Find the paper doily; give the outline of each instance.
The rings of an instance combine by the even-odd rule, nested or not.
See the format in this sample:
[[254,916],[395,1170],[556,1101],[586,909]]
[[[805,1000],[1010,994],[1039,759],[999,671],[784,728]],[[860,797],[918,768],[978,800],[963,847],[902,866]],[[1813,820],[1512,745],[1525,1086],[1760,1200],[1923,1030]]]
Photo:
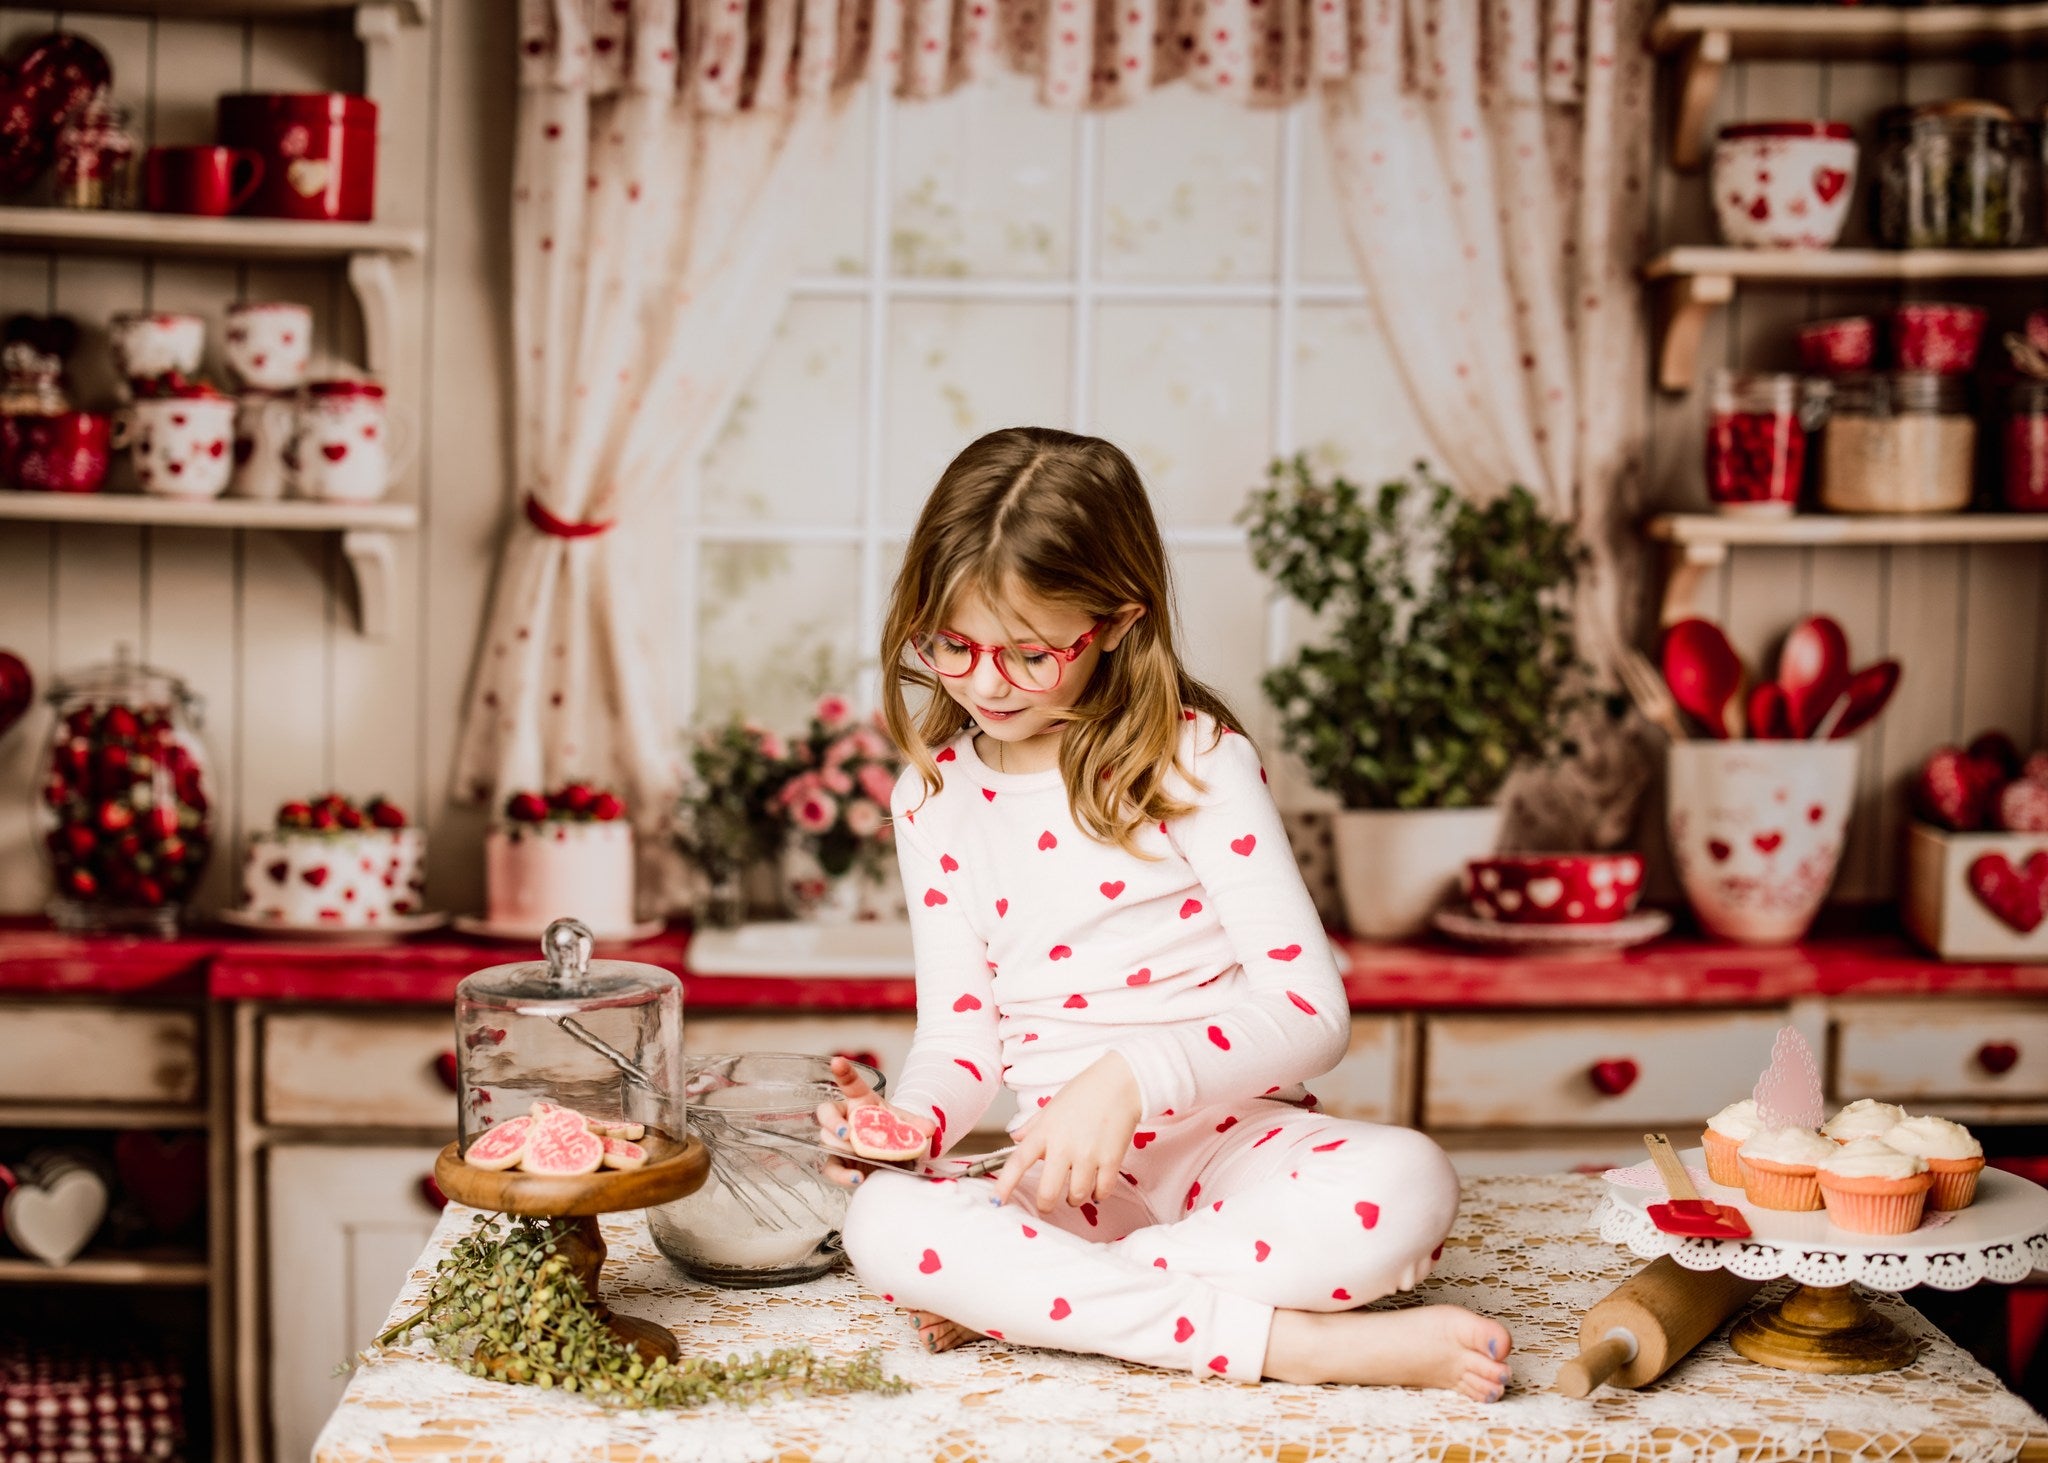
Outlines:
[[[1645,1210],[1663,1194],[1614,1184],[1591,1217],[1602,1238],[1649,1260],[1668,1254],[1683,1268],[1700,1271],[1726,1269],[1746,1279],[1762,1281],[1786,1277],[1821,1288],[1855,1283],[1894,1293],[1920,1286],[1955,1292],[1986,1282],[2014,1284],[2048,1263],[2048,1191],[2020,1177],[1989,1167],[1981,1175],[1975,1203],[1902,1236],[1857,1236],[1830,1225],[1824,1212],[1796,1213],[1761,1209],[1746,1202],[1742,1191],[1709,1183],[1699,1187],[1703,1197],[1737,1204],[1755,1232],[1748,1240],[1681,1238],[1656,1229]],[[1698,1158],[1697,1149],[1682,1156]]]

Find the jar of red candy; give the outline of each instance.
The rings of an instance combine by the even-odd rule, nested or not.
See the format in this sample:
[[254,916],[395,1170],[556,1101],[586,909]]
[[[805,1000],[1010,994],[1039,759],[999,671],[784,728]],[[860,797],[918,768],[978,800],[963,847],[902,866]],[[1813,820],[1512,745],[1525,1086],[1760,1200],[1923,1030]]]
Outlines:
[[2015,511],[2048,512],[2048,380],[2025,378],[2012,384],[2004,434],[2004,500],[2007,507]]
[[1720,511],[1790,513],[1797,503],[1806,457],[1807,427],[1802,415],[1803,382],[1796,374],[1718,371],[1714,375],[1705,454],[1708,495]]
[[211,848],[211,822],[198,698],[177,678],[138,663],[122,647],[114,662],[58,681],[48,694],[55,711],[38,802],[40,840],[50,862],[53,890],[50,914],[60,929],[77,934],[122,931],[173,934],[183,905],[196,887]]

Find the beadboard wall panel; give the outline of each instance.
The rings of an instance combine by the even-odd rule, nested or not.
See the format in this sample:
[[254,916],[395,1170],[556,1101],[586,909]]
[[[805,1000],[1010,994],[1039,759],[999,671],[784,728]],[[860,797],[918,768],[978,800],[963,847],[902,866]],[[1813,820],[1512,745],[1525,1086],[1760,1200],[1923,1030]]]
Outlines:
[[[2048,739],[2043,611],[2048,602],[2048,552],[2036,546],[1971,546],[1737,550],[1702,586],[1696,611],[1721,621],[1753,672],[1772,670],[1782,635],[1803,615],[1828,612],[1845,625],[1857,664],[1892,655],[1906,667],[1900,693],[1886,714],[1862,736],[1858,795],[1835,897],[1860,901],[1889,896],[1898,886],[1910,777],[1929,748],[1998,725],[2028,747]],[[1886,105],[1961,96],[1994,97],[2028,110],[2048,99],[2048,75],[2038,66],[1947,61],[1908,67],[1890,63],[1769,61],[1735,64],[1726,71],[1713,124],[1771,117],[1827,117],[1853,122],[1867,145],[1844,245],[1872,244],[1869,151],[1876,115]],[[1796,369],[1795,327],[1807,320],[1886,310],[1900,295],[1881,286],[1794,289],[1745,288],[1710,322],[1701,346],[1702,367]],[[1648,499],[1661,509],[1704,509],[1703,441],[1710,393],[1705,368],[1693,392],[1671,396],[1645,382],[1651,425],[1647,471]],[[1717,239],[1705,173],[1683,176],[1668,167],[1670,72],[1660,87],[1652,235],[1656,249]],[[1996,333],[2048,298],[2042,285],[1929,284],[1910,297],[1983,303],[1994,315],[1986,350],[1995,350]],[[1978,452],[1995,464],[1998,403],[1991,403]],[[1643,826],[1645,839],[1660,838],[1661,806]]]
[[[375,85],[387,98],[379,162],[379,219],[427,224],[433,244],[426,262],[399,264],[399,325],[384,376],[417,454],[392,496],[420,501],[425,530],[399,539],[390,639],[372,643],[355,632],[351,581],[330,537],[164,529],[0,525],[0,643],[25,655],[41,682],[109,658],[118,643],[187,680],[205,701],[205,736],[213,764],[217,849],[201,897],[212,908],[233,900],[241,834],[283,800],[333,785],[360,796],[382,791],[434,822],[436,901],[463,908],[477,898],[477,828],[449,848],[437,807],[505,496],[507,439],[502,310],[510,264],[498,257],[507,231],[514,65],[511,10],[490,0],[446,0],[427,29],[403,28]],[[269,22],[135,18],[0,6],[0,47],[60,26],[87,34],[108,52],[143,145],[211,141],[217,95],[234,90],[362,90],[366,54],[345,14]],[[120,309],[192,310],[212,320],[206,372],[225,382],[219,347],[224,307],[237,299],[295,299],[314,310],[317,353],[342,367],[362,362],[362,324],[341,266],[0,255],[0,311],[65,311],[87,332],[71,374],[82,399],[104,404],[117,394],[104,323]],[[0,747],[0,913],[39,909],[45,886],[31,836],[35,764],[49,720],[41,708]],[[436,413],[434,385],[445,383],[456,412]]]

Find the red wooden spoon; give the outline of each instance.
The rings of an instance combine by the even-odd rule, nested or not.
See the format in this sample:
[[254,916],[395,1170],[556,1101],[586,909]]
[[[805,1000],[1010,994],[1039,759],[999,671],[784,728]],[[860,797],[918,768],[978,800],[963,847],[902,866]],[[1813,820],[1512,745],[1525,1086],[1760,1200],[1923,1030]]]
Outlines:
[[1726,739],[1730,736],[1729,713],[1742,694],[1744,675],[1742,663],[1719,626],[1705,619],[1691,618],[1675,622],[1666,632],[1661,649],[1662,669],[1677,706],[1700,722],[1713,737]]
[[1850,677],[1848,640],[1840,625],[1828,616],[1813,616],[1798,623],[1786,637],[1780,653],[1777,681],[1785,693],[1791,736],[1801,739],[1811,736],[1819,722],[1848,686]]
[[0,651],[0,737],[4,735],[27,711],[34,701],[34,682],[28,668],[19,658],[8,652]]
[[1791,739],[1792,735],[1786,698],[1783,688],[1776,682],[1760,681],[1752,688],[1748,700],[1749,735],[1756,739]]
[[1882,710],[1897,687],[1901,673],[1900,663],[1895,660],[1885,660],[1856,671],[1846,686],[1847,708],[1831,732],[1831,739],[1840,739],[1852,735],[1875,718]]

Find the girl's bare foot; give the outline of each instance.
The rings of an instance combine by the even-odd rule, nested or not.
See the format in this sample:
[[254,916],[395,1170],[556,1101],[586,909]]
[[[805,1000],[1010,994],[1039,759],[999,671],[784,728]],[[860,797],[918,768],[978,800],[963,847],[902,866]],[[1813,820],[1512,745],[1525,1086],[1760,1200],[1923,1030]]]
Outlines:
[[1436,1305],[1409,1309],[1323,1313],[1280,1309],[1275,1311],[1262,1375],[1281,1381],[1310,1384],[1339,1383],[1415,1386],[1452,1390],[1479,1402],[1499,1400],[1510,1377],[1505,1361],[1512,1344],[1508,1331],[1497,1322],[1458,1306]]
[[975,1339],[980,1339],[984,1334],[965,1327],[933,1312],[908,1308],[907,1313],[919,1335],[921,1344],[929,1351],[942,1352]]

